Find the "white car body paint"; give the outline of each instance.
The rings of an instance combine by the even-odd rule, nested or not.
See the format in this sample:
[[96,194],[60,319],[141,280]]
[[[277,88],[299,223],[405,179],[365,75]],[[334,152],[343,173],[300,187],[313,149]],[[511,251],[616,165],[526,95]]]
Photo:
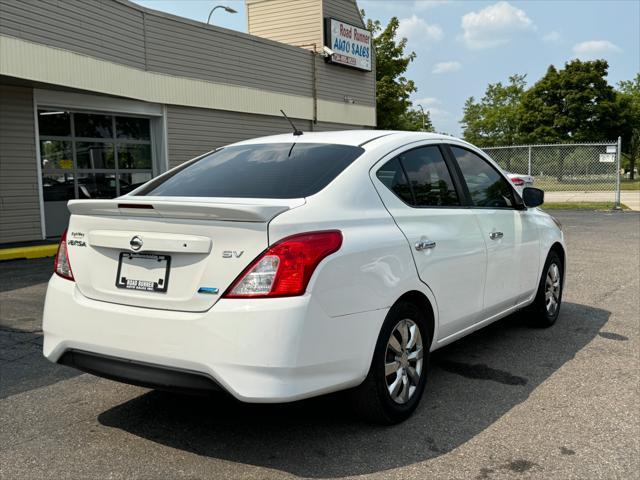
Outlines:
[[[47,290],[43,323],[45,356],[54,363],[71,350],[193,372],[209,377],[239,400],[250,402],[286,402],[356,386],[367,376],[380,328],[390,307],[406,292],[420,292],[432,306],[434,329],[431,351],[532,303],[547,253],[554,244],[564,245],[563,234],[550,217],[539,209],[414,208],[405,204],[376,178],[375,170],[403,150],[421,145],[446,144],[465,146],[499,168],[478,149],[452,137],[423,133],[367,131],[306,133],[295,142],[361,145],[365,152],[316,195],[291,200],[135,196],[136,191],[117,199],[100,201],[72,201],[67,247],[75,282],[53,274]],[[222,298],[222,294],[261,251],[291,234],[338,229],[344,238],[340,249],[319,262],[303,295],[277,298]],[[137,235],[145,241],[140,251],[171,255],[169,288],[166,293],[124,290],[114,286],[119,256],[131,252],[127,240]],[[291,142],[295,139],[289,134],[249,140],[235,145]],[[416,252],[414,243],[424,240],[436,241],[435,248]],[[219,295],[197,294],[200,286],[219,288]],[[498,228],[505,236],[493,243],[487,236]],[[126,204],[153,204],[154,209],[126,208]]]

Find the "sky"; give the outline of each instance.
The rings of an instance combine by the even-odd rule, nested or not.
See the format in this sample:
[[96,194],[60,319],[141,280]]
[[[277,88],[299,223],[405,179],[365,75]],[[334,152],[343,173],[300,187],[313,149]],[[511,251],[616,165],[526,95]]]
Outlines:
[[[488,83],[506,82],[512,74],[526,74],[529,86],[538,81],[551,63],[559,68],[573,58],[587,59],[604,58],[609,62],[609,82],[614,85],[619,81],[632,79],[640,70],[640,0],[538,0],[516,1],[443,0],[359,0],[358,5],[365,10],[367,17],[378,19],[385,25],[393,15],[400,19],[399,35],[408,38],[407,50],[415,51],[417,56],[405,75],[415,81],[418,91],[411,96],[415,106],[419,104],[430,111],[435,130],[459,136],[464,102],[469,96],[482,97]],[[211,24],[246,32],[246,14],[243,0],[134,0],[147,7],[205,22],[212,6],[222,4],[234,8],[239,13],[231,14],[219,8],[214,12]]]

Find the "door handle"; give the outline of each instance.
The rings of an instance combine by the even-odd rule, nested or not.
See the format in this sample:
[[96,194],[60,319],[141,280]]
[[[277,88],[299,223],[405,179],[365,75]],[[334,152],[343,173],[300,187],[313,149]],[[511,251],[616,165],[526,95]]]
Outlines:
[[489,238],[493,240],[495,240],[503,238],[504,235],[503,232],[496,231],[489,233]]
[[421,240],[415,243],[415,249],[419,251],[428,249],[432,249],[436,247],[436,242],[432,240]]

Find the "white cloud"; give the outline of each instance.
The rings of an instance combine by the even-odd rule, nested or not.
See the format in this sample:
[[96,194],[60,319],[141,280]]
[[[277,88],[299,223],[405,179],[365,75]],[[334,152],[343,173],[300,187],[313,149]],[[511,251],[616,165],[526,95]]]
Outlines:
[[609,41],[605,40],[591,40],[589,41],[585,41],[574,45],[573,50],[577,58],[588,59],[600,58],[605,54],[621,52],[621,48]]
[[431,73],[437,74],[452,73],[461,70],[462,66],[461,62],[455,61],[449,61],[443,62],[436,63]]
[[430,107],[426,109],[430,112],[430,116],[433,121],[443,120],[448,118],[452,115],[447,111],[443,109],[435,107]]
[[546,43],[559,43],[561,39],[562,38],[560,33],[556,31],[552,31],[548,33],[544,35],[543,34],[542,40]]
[[397,32],[398,38],[406,37],[410,43],[436,42],[439,41],[443,38],[443,30],[439,25],[429,24],[424,20],[414,14],[409,18],[404,18],[399,20],[399,26]]
[[467,13],[462,17],[463,41],[469,49],[479,49],[495,47],[509,42],[513,34],[522,32],[535,31],[537,27],[524,11],[511,5],[505,1],[500,1],[481,10]]
[[431,107],[437,105],[441,105],[442,102],[437,98],[435,97],[423,97],[425,98],[421,98],[413,100],[412,101],[415,105],[420,104],[425,108]]

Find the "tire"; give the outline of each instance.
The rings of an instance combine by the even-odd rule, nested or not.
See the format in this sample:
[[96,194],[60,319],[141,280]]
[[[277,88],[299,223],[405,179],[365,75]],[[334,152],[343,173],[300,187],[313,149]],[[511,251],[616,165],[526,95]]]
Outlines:
[[[561,305],[564,282],[564,266],[560,257],[557,252],[551,251],[548,256],[543,269],[536,296],[533,303],[528,308],[528,316],[529,322],[532,326],[540,328],[547,328],[555,324],[559,315]],[[546,300],[548,295],[550,295],[550,299]]]
[[[357,414],[369,422],[387,425],[399,423],[408,418],[416,408],[423,394],[427,378],[429,351],[431,340],[426,315],[414,303],[400,302],[391,308],[382,326],[376,345],[370,369],[364,382],[349,392],[352,404]],[[388,364],[389,374],[384,374]],[[395,391],[394,396],[389,389]]]

